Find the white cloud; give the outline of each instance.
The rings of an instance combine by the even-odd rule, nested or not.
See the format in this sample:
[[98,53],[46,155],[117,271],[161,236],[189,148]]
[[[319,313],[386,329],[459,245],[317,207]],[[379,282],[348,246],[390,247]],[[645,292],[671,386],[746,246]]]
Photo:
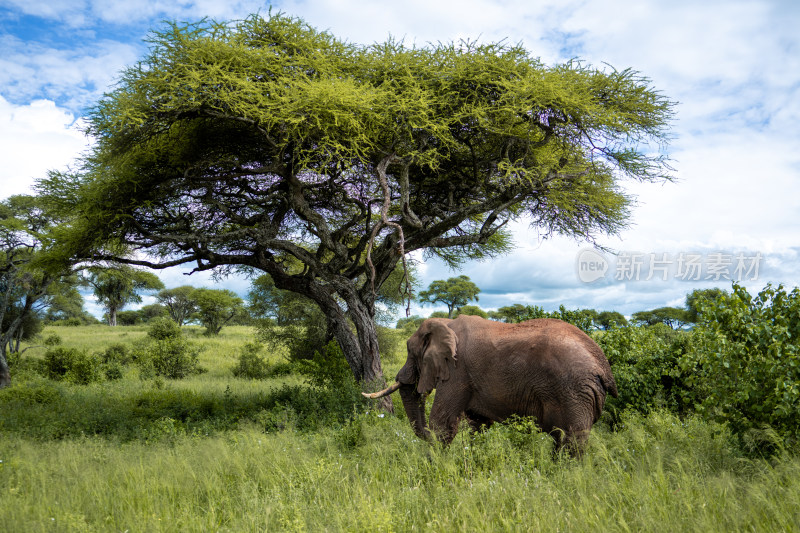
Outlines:
[[76,156],[88,148],[87,138],[80,130],[80,124],[70,112],[57,106],[51,100],[37,100],[27,105],[18,106],[10,103],[0,95],[0,160],[4,161],[0,169],[0,199],[16,194],[32,193],[29,188],[35,179],[44,177],[47,171],[53,169],[64,169],[71,164]]
[[0,94],[13,102],[23,102],[35,98],[47,98],[78,112],[98,99],[115,81],[124,67],[133,63],[140,54],[138,45],[105,40],[74,46],[54,47],[39,43],[27,43],[11,36],[2,36],[0,40],[0,46],[5,51],[0,58]]

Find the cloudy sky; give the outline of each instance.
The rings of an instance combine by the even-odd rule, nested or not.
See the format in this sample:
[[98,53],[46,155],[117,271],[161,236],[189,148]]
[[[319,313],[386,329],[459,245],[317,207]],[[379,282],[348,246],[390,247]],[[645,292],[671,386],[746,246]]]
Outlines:
[[[670,152],[677,181],[665,184],[628,184],[627,189],[638,198],[629,230],[600,242],[614,253],[586,251],[586,244],[562,238],[545,238],[524,223],[515,225],[515,252],[496,260],[468,264],[461,272],[453,272],[435,261],[419,265],[422,284],[464,273],[481,287],[480,304],[485,310],[520,302],[545,307],[612,309],[627,313],[667,305],[682,305],[687,291],[714,286],[729,288],[733,279],[756,291],[768,283],[800,284],[800,31],[800,4],[794,0],[774,1],[605,0],[601,1],[468,0],[450,1],[307,0],[272,2],[272,9],[301,17],[311,25],[353,42],[368,44],[393,36],[418,45],[464,38],[520,42],[549,65],[577,57],[600,67],[604,62],[618,69],[633,68],[650,78],[654,87],[679,103]],[[234,19],[269,10],[271,4],[257,1],[63,0],[0,0],[0,199],[27,191],[49,169],[65,169],[91,145],[81,130],[81,115],[113,83],[121,69],[145,55],[147,31],[167,20]],[[172,271],[159,273],[168,286],[209,284],[209,278]],[[248,280],[231,278],[222,283],[244,295]],[[434,308],[413,308],[414,313],[426,315]]]

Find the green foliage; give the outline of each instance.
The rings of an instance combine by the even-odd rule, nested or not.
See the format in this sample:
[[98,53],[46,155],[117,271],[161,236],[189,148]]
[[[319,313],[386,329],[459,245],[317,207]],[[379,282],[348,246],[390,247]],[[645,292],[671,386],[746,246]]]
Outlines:
[[608,396],[606,400],[607,409],[617,416],[621,410],[633,410],[645,414],[657,409],[668,409],[676,413],[683,413],[686,409],[685,402],[686,388],[680,377],[678,361],[691,344],[692,338],[689,333],[673,330],[662,323],[651,327],[612,327],[608,330],[593,336],[610,362],[619,393],[618,399]]
[[198,362],[199,349],[184,337],[180,327],[171,318],[161,317],[153,320],[148,328],[146,341],[137,347],[132,356],[140,368],[140,377],[145,378],[159,376],[171,379],[181,379],[193,374],[203,372]]
[[44,375],[54,380],[63,380],[77,384],[86,384],[101,380],[100,364],[99,360],[83,351],[74,348],[58,347],[53,347],[45,353],[42,364]]
[[633,313],[632,320],[636,323],[646,325],[664,324],[674,329],[679,329],[690,322],[690,313],[683,309],[672,307],[663,307],[651,310]]
[[454,319],[455,318],[461,315],[477,316],[488,319],[490,315],[479,307],[474,305],[464,305],[458,309],[454,315]]
[[148,337],[157,340],[163,340],[173,338],[179,338],[183,335],[180,326],[170,318],[162,317],[153,320],[149,325],[147,332]]
[[130,326],[140,324],[143,322],[142,318],[139,312],[132,310],[127,311],[121,311],[117,312],[116,319],[118,325],[126,326]]
[[405,360],[406,352],[405,345],[407,338],[410,334],[406,335],[405,330],[398,330],[378,325],[377,330],[378,342],[380,355],[383,362],[395,363]]
[[240,352],[237,366],[233,370],[233,375],[240,378],[257,379],[264,379],[271,376],[272,365],[259,354],[262,350],[262,345],[255,342],[248,342],[243,345]]
[[396,329],[401,330],[412,333],[417,330],[425,319],[425,318],[417,315],[413,315],[413,316],[402,318],[397,321],[396,325]]
[[62,344],[62,339],[59,335],[55,334],[50,334],[43,340],[43,344],[46,346],[54,347]]
[[600,329],[607,330],[613,327],[623,327],[628,325],[628,322],[624,315],[615,311],[603,311],[598,313],[594,321],[595,325]]
[[782,285],[775,287],[769,284],[753,298],[744,287],[734,284],[732,294],[705,301],[701,307],[695,339],[690,349],[680,361],[682,374],[692,388],[694,405],[704,416],[729,423],[736,433],[740,435],[770,427],[782,437],[796,443],[800,440],[800,311],[800,289],[795,288],[788,292]]
[[431,283],[427,290],[420,292],[418,298],[421,303],[428,303],[433,304],[440,302],[448,306],[448,317],[452,318],[456,310],[473,300],[478,301],[478,294],[481,290],[465,275],[451,278],[444,280],[436,280]]
[[197,310],[196,316],[200,322],[205,328],[205,334],[209,336],[218,335],[224,325],[228,323],[238,314],[243,312],[243,301],[232,291],[225,289],[216,289],[200,288],[195,290],[192,294]]
[[710,289],[697,289],[686,295],[686,301],[685,306],[687,310],[687,319],[689,323],[697,323],[703,307],[716,302],[720,299],[728,296],[728,292],[722,289],[716,288]]
[[100,304],[106,309],[109,325],[117,325],[117,314],[127,303],[140,303],[142,300],[140,292],[159,290],[164,288],[163,283],[155,274],[123,265],[111,267],[92,267],[88,269],[88,274],[82,278],[83,284],[92,288],[94,294]]
[[193,295],[195,288],[188,285],[160,290],[156,297],[158,301],[166,310],[170,317],[181,327],[193,314],[196,310],[196,303]]
[[189,341],[180,336],[153,340],[145,345],[135,356],[140,368],[142,378],[148,378],[154,375],[172,379],[181,379],[193,374],[202,372],[198,362],[198,356],[199,350]]
[[132,357],[128,345],[121,343],[111,343],[102,354],[101,358],[103,363],[112,363],[122,365],[128,364],[132,361]]
[[489,318],[510,323],[518,323],[527,320],[543,318],[556,318],[572,324],[586,332],[591,332],[595,326],[594,322],[597,316],[597,312],[591,309],[568,310],[562,304],[557,311],[549,312],[538,306],[516,304],[512,306],[502,307],[496,311],[489,314]]
[[314,301],[297,293],[276,288],[270,275],[262,275],[255,279],[248,294],[251,314],[259,319],[257,326],[257,338],[272,347],[287,346],[289,360],[293,361],[310,358],[315,352],[323,349],[328,340],[327,324],[325,316]]

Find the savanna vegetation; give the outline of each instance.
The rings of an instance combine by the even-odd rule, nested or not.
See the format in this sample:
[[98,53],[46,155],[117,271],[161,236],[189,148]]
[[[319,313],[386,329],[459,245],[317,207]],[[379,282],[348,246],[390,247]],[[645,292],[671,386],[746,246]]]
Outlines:
[[[791,531],[800,527],[800,459],[797,455],[798,414],[792,393],[800,386],[794,329],[800,321],[800,293],[770,286],[755,297],[735,286],[733,292],[701,308],[698,324],[692,331],[677,331],[663,324],[614,327],[593,332],[612,364],[621,396],[609,400],[582,461],[554,454],[553,439],[536,431],[534,421],[519,418],[474,435],[464,429],[448,449],[416,439],[401,410],[389,415],[366,401],[335,341],[305,359],[289,358],[289,347],[257,342],[256,327],[230,325],[211,338],[198,326],[180,326],[165,318],[140,326],[47,326],[24,356],[11,359],[15,382],[0,392],[0,490],[4,504],[4,531],[222,530],[328,531],[486,531],[509,530],[708,531],[712,530]],[[403,340],[408,330],[384,328],[382,351],[389,378],[404,362]]]
[[[524,216],[541,230],[589,240],[624,229],[631,201],[619,184],[622,177],[646,182],[672,179],[664,152],[674,105],[636,71],[595,68],[576,61],[548,68],[519,46],[465,42],[414,48],[393,40],[367,47],[347,43],[281,13],[230,23],[173,24],[151,34],[151,53],[123,73],[117,85],[91,111],[87,119],[95,147],[69,173],[53,172],[37,185],[38,196],[16,196],[0,202],[0,496],[3,531],[594,531],[799,530],[800,291],[769,286],[754,297],[743,289],[689,295],[686,309],[659,308],[626,318],[616,312],[510,305],[489,313],[472,304],[481,290],[465,276],[440,282],[419,295],[424,302],[444,302],[447,316],[474,314],[511,322],[550,316],[572,322],[595,337],[610,360],[621,395],[609,401],[582,460],[561,456],[532,420],[514,419],[476,435],[463,430],[449,448],[417,440],[402,412],[367,402],[359,392],[393,376],[404,360],[403,341],[422,319],[410,316],[391,328],[381,326],[414,290],[413,268],[404,261],[411,250],[442,258],[453,266],[502,253],[511,245],[506,223]],[[247,307],[239,296],[222,289],[164,288],[157,277],[131,266],[159,268],[188,264],[201,271],[246,273],[254,280]],[[86,315],[76,286],[91,287],[106,310],[107,326]],[[124,311],[146,291],[157,291],[157,304]]]

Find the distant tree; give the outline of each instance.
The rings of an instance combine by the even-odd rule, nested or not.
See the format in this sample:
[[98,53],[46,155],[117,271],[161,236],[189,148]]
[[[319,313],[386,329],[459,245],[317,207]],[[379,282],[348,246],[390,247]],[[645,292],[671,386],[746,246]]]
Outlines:
[[76,318],[85,322],[87,313],[84,309],[84,300],[78,289],[80,285],[80,281],[77,275],[72,275],[56,282],[50,288],[47,308],[43,314],[43,320],[46,322],[54,322],[60,320],[72,319]]
[[237,314],[242,312],[244,303],[243,300],[230,290],[224,289],[217,289],[199,288],[194,290],[193,297],[196,303],[197,309],[196,315],[201,324],[206,328],[205,335],[218,335],[224,325],[230,322]]
[[679,329],[688,323],[688,312],[684,309],[673,307],[663,307],[652,310],[636,312],[632,316],[632,320],[638,324],[651,326],[660,323],[665,324],[674,329]]
[[450,318],[447,312],[441,311],[435,311],[428,317],[431,318]]
[[415,331],[421,324],[424,320],[426,319],[417,315],[412,315],[412,316],[399,319],[396,324],[396,329]]
[[478,316],[484,318],[489,318],[489,314],[485,311],[479,307],[474,305],[466,305],[459,307],[455,314],[455,317],[462,315]]
[[192,295],[196,289],[188,284],[174,288],[161,290],[156,296],[157,301],[166,308],[167,312],[174,322],[181,326],[189,319],[196,310],[196,303]]
[[598,314],[594,321],[597,326],[601,329],[606,330],[613,326],[626,326],[628,322],[624,315],[615,311],[603,311]]
[[38,197],[27,196],[13,196],[0,202],[0,389],[10,384],[11,376],[6,355],[19,352],[19,342],[40,328],[39,314],[48,307],[59,290],[58,285],[73,275],[71,267],[72,263],[70,256],[45,257],[45,250],[53,240],[51,232],[59,220]]
[[139,309],[138,312],[140,316],[142,322],[147,323],[156,318],[167,317],[169,316],[169,314],[166,307],[160,304],[156,303],[152,304],[146,305]]
[[518,323],[528,319],[529,318],[530,308],[522,304],[512,304],[514,305],[501,307],[494,311],[489,311],[489,319],[510,323]]
[[94,294],[100,304],[105,308],[109,325],[117,326],[117,313],[130,303],[140,303],[142,299],[140,293],[150,291],[160,290],[164,288],[163,282],[154,274],[124,265],[107,267],[90,267],[87,274],[83,277],[84,284],[92,288]]
[[[672,175],[662,148],[668,141],[674,105],[647,78],[630,69],[596,68],[578,60],[548,67],[520,44],[459,42],[407,46],[399,39],[361,47],[277,13],[226,23],[211,21],[172,25],[150,35],[148,55],[127,69],[86,118],[95,140],[77,175],[52,179],[42,187],[80,216],[58,242],[66,252],[159,268],[192,264],[196,270],[243,268],[270,274],[278,288],[303,294],[322,309],[356,380],[383,381],[375,321],[377,291],[410,252],[439,256],[453,266],[469,259],[492,257],[510,249],[508,222],[525,216],[544,234],[562,234],[590,240],[625,228],[632,199],[619,182],[625,179],[660,182]],[[120,242],[139,253],[135,257],[120,257]]]
[[729,296],[728,291],[718,288],[713,288],[709,289],[697,289],[686,295],[686,301],[685,306],[687,310],[687,322],[693,323],[697,323],[700,310],[701,307],[714,304],[723,297]]
[[[131,326],[139,324],[143,322],[141,314],[138,310],[129,310],[125,311],[118,311],[116,317],[117,325],[126,326]],[[107,314],[103,317],[108,321],[108,317]]]
[[470,301],[478,301],[478,295],[481,291],[465,274],[457,277],[453,277],[446,280],[435,280],[429,285],[428,289],[419,293],[419,302],[433,304],[440,302],[446,305],[448,309],[448,318],[452,318],[455,310],[465,305]]

